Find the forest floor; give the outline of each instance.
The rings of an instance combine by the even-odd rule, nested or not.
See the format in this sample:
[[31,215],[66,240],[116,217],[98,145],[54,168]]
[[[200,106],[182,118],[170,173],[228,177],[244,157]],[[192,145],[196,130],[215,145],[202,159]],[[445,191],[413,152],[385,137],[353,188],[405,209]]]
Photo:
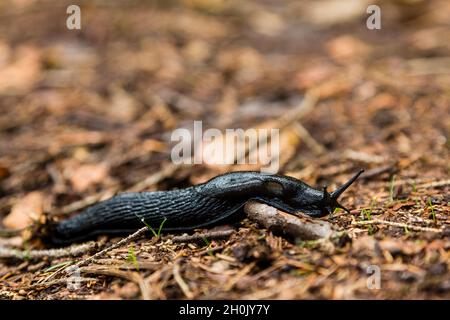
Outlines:
[[[7,1],[0,3],[0,215],[0,299],[352,299],[450,299],[450,24],[450,3],[446,1],[370,1],[382,9],[382,29],[373,31],[366,28],[368,1],[356,0],[344,8],[335,1],[230,1],[132,1],[128,2],[82,1],[82,30],[65,29],[67,1]],[[232,229],[221,239],[208,239],[211,230],[197,230],[201,240],[183,241],[171,234],[153,236],[150,232],[84,263],[77,279],[65,272],[71,264],[82,261],[120,240],[105,236],[76,248],[80,254],[38,251],[51,248],[40,241],[41,226],[50,219],[64,219],[91,204],[123,191],[166,190],[197,184],[226,171],[256,169],[249,165],[222,166],[214,165],[175,166],[170,161],[172,130],[191,126],[194,120],[202,120],[204,128],[280,128],[280,172],[319,187],[327,182],[332,190],[361,168],[366,170],[362,178],[343,195],[341,201],[351,212],[340,211],[324,218],[346,233],[341,239],[293,242],[270,232],[247,219],[224,228]],[[286,121],[286,114],[296,116],[295,121]]]

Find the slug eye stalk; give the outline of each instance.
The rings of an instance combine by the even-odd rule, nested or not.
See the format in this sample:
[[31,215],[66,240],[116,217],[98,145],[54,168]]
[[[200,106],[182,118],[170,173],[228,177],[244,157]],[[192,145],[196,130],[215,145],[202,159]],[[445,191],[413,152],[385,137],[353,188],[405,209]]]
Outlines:
[[363,169],[359,169],[361,170],[357,173],[345,183],[341,186],[331,193],[331,198],[337,199],[341,194],[353,184],[364,171]]
[[350,213],[349,209],[346,208],[337,201],[340,195],[352,185],[364,171],[363,169],[360,169],[358,173],[357,173],[345,183],[339,187],[334,191],[330,194],[327,191],[325,186],[324,189],[324,193],[323,197],[327,202],[325,203],[330,203],[332,207],[339,208],[343,209],[344,210],[349,213]]

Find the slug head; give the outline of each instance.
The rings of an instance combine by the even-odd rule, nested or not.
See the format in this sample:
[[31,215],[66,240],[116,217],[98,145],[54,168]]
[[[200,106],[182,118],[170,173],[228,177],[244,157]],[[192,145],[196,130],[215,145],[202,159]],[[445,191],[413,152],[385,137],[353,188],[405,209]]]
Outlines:
[[[307,197],[303,196],[302,207],[299,211],[303,212],[313,217],[322,217],[332,213],[336,208],[340,208],[348,212],[350,211],[339,203],[338,199],[341,194],[352,185],[363,172],[362,168],[358,173],[357,173],[345,183],[334,191],[330,193],[327,190],[327,186],[324,186],[321,191],[313,189],[308,191]],[[307,198],[307,201],[305,202],[304,198]]]

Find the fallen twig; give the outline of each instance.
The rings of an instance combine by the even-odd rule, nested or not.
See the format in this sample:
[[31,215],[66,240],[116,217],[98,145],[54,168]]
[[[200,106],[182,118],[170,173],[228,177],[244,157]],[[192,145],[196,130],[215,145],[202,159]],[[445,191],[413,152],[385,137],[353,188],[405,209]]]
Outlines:
[[140,274],[136,272],[126,271],[119,270],[115,268],[101,266],[103,267],[86,267],[80,268],[80,272],[82,273],[100,275],[113,276],[122,278],[133,282],[138,285],[144,300],[149,300],[150,298],[149,291],[146,283],[144,279]]
[[[22,289],[26,290],[39,289],[43,289],[56,285],[62,285],[70,283],[71,279],[71,277],[66,277],[68,278],[55,279],[55,280],[39,283],[35,283],[27,286],[23,286]],[[98,281],[98,279],[92,278],[91,278],[80,277],[76,279],[77,283],[94,281]]]
[[298,107],[287,113],[284,116],[277,120],[277,128],[283,128],[291,124],[296,122],[313,110],[319,100],[318,94],[314,90],[310,90],[306,92],[303,99]]
[[384,165],[386,166],[382,166],[378,167],[368,170],[361,175],[361,179],[369,179],[387,172],[392,174],[399,170],[394,166],[396,165]]
[[320,155],[324,153],[327,149],[315,139],[312,136],[304,126],[298,122],[297,121],[294,125],[294,129],[297,135],[301,138],[302,138],[305,143],[316,155]]
[[450,179],[446,179],[446,180],[437,181],[429,183],[425,183],[418,185],[417,184],[417,189],[423,189],[432,188],[441,187],[445,186],[450,185]]
[[364,152],[348,149],[344,151],[343,155],[346,159],[363,162],[368,163],[370,163],[381,164],[385,162],[385,158],[381,156],[369,154]]
[[232,229],[228,229],[230,230],[225,230],[213,231],[202,233],[198,233],[191,235],[186,235],[176,236],[172,238],[172,242],[191,242],[200,241],[206,239],[211,239],[224,238],[229,236],[235,231]]
[[179,265],[178,261],[176,261],[173,266],[173,275],[175,280],[180,287],[184,294],[188,299],[193,299],[194,297],[194,295],[190,290],[188,286],[184,280],[181,276],[179,270]]
[[161,268],[162,264],[158,262],[142,260],[139,260],[134,263],[126,262],[125,264],[123,260],[113,259],[98,259],[93,261],[96,265],[101,265],[105,266],[114,267],[123,270],[157,270]]
[[418,231],[431,232],[440,233],[444,230],[435,228],[425,227],[416,226],[404,223],[401,223],[383,220],[377,219],[372,219],[374,220],[362,221],[356,221],[352,222],[352,225],[367,225],[380,224],[398,227],[402,228],[406,228],[411,230]]
[[99,248],[99,243],[95,242],[89,242],[79,245],[74,245],[69,247],[56,249],[38,250],[20,250],[9,248],[4,247],[0,247],[0,258],[15,258],[25,260],[33,259],[50,258],[76,257],[95,250]]
[[313,220],[309,218],[294,216],[267,205],[253,201],[251,201],[245,205],[244,210],[249,218],[257,222],[270,230],[287,235],[296,239],[305,240],[315,240],[323,238],[328,238],[335,234],[331,224],[322,220]]
[[141,228],[132,234],[122,239],[116,243],[98,252],[91,256],[86,259],[80,261],[74,265],[70,266],[65,269],[66,272],[70,270],[67,269],[77,267],[79,268],[86,265],[90,262],[95,259],[97,259],[102,256],[108,252],[128,243],[142,235],[149,229],[146,226]]
[[208,254],[209,255],[213,254],[215,252],[220,251],[224,249],[224,246],[219,246],[212,248],[208,246],[208,248],[204,249],[205,250],[199,252],[198,255],[201,256]]
[[[279,128],[282,130],[292,124],[296,123],[303,117],[311,111],[317,103],[319,98],[316,93],[311,90],[306,92],[303,99],[299,105],[295,108],[289,112],[285,114],[274,122],[270,120],[261,127],[266,127]],[[242,160],[245,159],[246,155],[252,155],[268,143],[272,143],[272,141],[268,141],[265,136],[262,135],[257,141],[251,142],[248,145],[246,152],[242,153],[240,156],[236,157],[234,163],[241,163]],[[311,138],[307,142],[315,143],[310,140],[314,140],[304,128],[303,128],[306,133]],[[305,132],[296,132],[301,135]],[[317,145],[315,149],[317,151]]]
[[228,281],[224,288],[225,291],[229,291],[230,290],[246,275],[252,270],[256,263],[254,262],[251,263],[247,265],[242,269],[233,277]]
[[162,266],[145,279],[148,290],[148,295],[161,300],[167,298],[163,290],[169,279],[172,274],[172,265],[166,265],[168,264]]

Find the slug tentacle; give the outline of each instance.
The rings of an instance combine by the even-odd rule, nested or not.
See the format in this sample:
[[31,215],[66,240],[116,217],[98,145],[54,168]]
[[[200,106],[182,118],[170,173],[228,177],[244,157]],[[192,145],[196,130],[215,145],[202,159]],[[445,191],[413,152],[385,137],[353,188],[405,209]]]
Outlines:
[[363,169],[359,169],[361,170],[357,173],[345,183],[337,189],[336,190],[332,192],[331,197],[335,199],[337,199],[349,186],[353,184],[364,171]]
[[247,201],[256,200],[265,203],[290,214],[305,213],[313,217],[323,217],[333,212],[335,208],[347,209],[337,202],[338,197],[360,176],[362,170],[330,194],[326,186],[320,191],[297,179],[285,176],[264,174],[259,172],[233,172],[215,177],[203,184],[179,190],[133,193],[124,193],[96,204],[88,208],[82,213],[74,217],[60,222],[54,226],[51,236],[53,242],[60,244],[83,240],[101,234],[114,234],[131,232],[143,226],[142,218],[149,225],[156,229],[165,221],[163,231],[186,231],[209,226],[242,218],[242,208]]

